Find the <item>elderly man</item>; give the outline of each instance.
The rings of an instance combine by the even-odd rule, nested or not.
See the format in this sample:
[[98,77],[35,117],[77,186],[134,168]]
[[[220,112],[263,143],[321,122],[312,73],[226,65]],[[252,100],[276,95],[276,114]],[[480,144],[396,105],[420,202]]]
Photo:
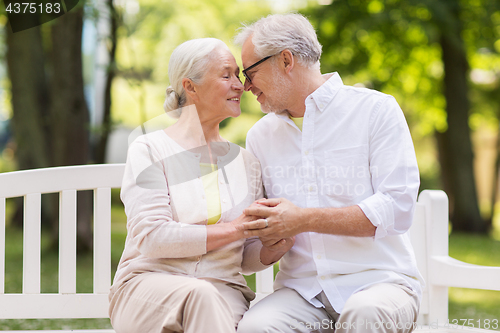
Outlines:
[[259,236],[267,248],[295,239],[295,243],[280,261],[280,269],[275,282],[275,292],[251,308],[244,316],[238,327],[239,333],[277,332],[411,332],[417,317],[423,280],[417,268],[407,231],[411,225],[419,183],[419,173],[410,133],[401,109],[393,97],[373,90],[345,86],[337,73],[325,76],[321,74],[319,62],[321,48],[312,25],[300,14],[268,16],[241,30],[235,41],[241,45],[246,89],[255,95],[266,115],[248,132],[247,147],[261,162],[263,181],[268,198],[245,210],[245,214],[263,217],[244,225],[248,236]]

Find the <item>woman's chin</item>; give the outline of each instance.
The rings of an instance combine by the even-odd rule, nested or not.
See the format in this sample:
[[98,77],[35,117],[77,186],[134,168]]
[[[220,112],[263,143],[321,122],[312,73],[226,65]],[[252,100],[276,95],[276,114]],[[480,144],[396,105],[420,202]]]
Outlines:
[[235,118],[241,115],[241,109],[237,110],[236,112],[236,110],[232,112],[232,115],[231,113],[230,117]]

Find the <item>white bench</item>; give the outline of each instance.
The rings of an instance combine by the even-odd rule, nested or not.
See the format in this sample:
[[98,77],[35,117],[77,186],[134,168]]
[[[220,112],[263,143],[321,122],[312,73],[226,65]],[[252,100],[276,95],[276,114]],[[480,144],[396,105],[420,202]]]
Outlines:
[[[124,168],[123,164],[62,167],[22,171],[0,174],[0,319],[89,318],[108,318],[108,293],[111,281],[111,189],[120,187]],[[500,268],[478,266],[460,262],[448,256],[448,202],[446,194],[441,191],[424,191],[420,194],[410,235],[415,249],[419,267],[427,282],[418,323],[420,332],[458,332],[461,327],[442,328],[448,319],[448,287],[455,287],[500,290]],[[40,293],[40,223],[41,193],[60,193],[59,290],[57,294]],[[76,193],[80,190],[94,190],[94,273],[93,293],[76,293]],[[24,197],[23,286],[22,294],[5,294],[5,198]],[[273,276],[272,268],[256,274],[257,301],[272,292]],[[110,333],[115,331],[107,330],[81,330],[77,332],[93,332]],[[468,329],[469,332],[481,331]]]

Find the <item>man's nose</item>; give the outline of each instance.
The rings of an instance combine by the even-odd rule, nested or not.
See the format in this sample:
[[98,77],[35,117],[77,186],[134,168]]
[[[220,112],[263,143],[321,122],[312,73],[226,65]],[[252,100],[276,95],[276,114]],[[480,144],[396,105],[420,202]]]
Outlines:
[[250,91],[251,87],[252,87],[252,83],[247,79],[245,79],[244,88],[245,91]]

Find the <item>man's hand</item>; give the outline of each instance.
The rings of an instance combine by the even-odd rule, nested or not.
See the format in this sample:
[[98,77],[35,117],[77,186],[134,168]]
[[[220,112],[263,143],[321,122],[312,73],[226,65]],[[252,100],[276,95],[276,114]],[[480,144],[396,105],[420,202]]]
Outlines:
[[304,223],[301,219],[302,209],[296,206],[288,200],[283,198],[277,199],[263,199],[256,201],[257,205],[252,205],[244,210],[244,214],[248,216],[259,216],[262,218],[254,221],[241,223],[245,230],[246,237],[254,236],[258,236],[262,239],[267,240],[271,239],[278,240],[290,238],[304,231],[303,229]]
[[275,252],[286,253],[294,244],[295,240],[295,236],[283,239],[267,238],[260,238],[261,241],[264,247],[265,247],[271,251]]
[[293,247],[295,241],[295,237],[292,237],[284,239],[261,238],[260,239],[263,245],[260,256],[261,262],[265,265],[269,265],[276,262],[288,251]]

